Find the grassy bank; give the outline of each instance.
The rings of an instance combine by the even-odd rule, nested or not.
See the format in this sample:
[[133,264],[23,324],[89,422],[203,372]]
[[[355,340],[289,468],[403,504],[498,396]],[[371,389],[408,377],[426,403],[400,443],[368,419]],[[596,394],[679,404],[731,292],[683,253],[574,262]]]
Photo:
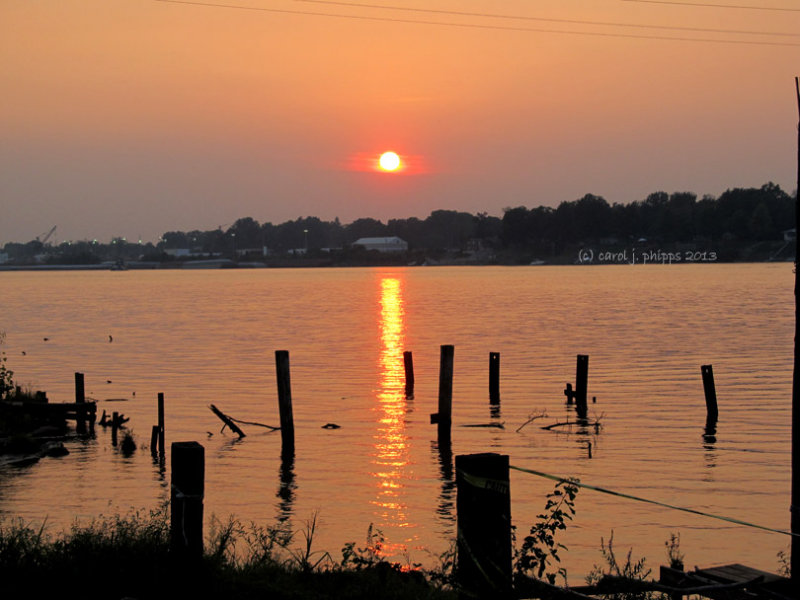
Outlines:
[[447,600],[457,597],[447,586],[449,563],[434,571],[408,570],[408,566],[385,561],[380,556],[382,536],[370,528],[364,547],[348,542],[338,558],[313,549],[313,521],[303,531],[293,535],[278,528],[244,525],[234,520],[215,524],[206,542],[204,555],[199,563],[185,564],[177,561],[169,549],[169,528],[166,508],[149,513],[135,513],[122,517],[102,518],[54,536],[20,521],[0,521],[0,578],[4,597],[47,598],[127,598],[150,599],[182,597],[186,598],[335,599],[366,598]]

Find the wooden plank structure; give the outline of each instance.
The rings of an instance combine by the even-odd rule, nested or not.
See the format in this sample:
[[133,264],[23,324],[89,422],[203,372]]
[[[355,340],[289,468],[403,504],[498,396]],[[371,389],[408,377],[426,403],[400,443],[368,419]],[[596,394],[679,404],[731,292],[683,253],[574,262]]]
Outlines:
[[89,401],[82,403],[60,403],[38,402],[4,402],[1,403],[3,409],[12,412],[26,413],[42,419],[57,419],[78,421],[87,418],[92,425],[96,422],[97,404],[93,401]]
[[679,596],[698,595],[715,600],[789,600],[798,597],[790,579],[736,563],[686,572],[662,566],[660,572],[660,584],[680,591],[670,592],[674,599]]

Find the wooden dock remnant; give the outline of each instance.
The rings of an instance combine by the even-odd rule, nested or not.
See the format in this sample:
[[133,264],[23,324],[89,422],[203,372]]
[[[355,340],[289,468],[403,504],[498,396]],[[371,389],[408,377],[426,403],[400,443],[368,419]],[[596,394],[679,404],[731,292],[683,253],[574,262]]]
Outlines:
[[414,386],[415,384],[413,362],[413,356],[411,351],[404,351],[403,356],[404,361],[405,383],[405,394],[407,398],[412,398],[414,394]]
[[171,447],[171,487],[170,512],[171,518],[170,531],[171,549],[179,559],[194,561],[198,561],[202,558],[203,544],[204,457],[204,447],[196,441],[188,442],[172,442]]
[[701,366],[701,372],[707,411],[707,420],[715,422],[718,418],[718,409],[713,370],[713,366],[710,364]]
[[500,400],[499,382],[500,380],[500,352],[490,352],[489,357],[489,386],[490,404],[495,405],[500,405]]
[[158,406],[158,452],[160,457],[164,458],[165,454],[165,422],[164,393],[159,392],[157,396]]
[[438,425],[438,436],[440,440],[449,440],[450,436],[452,416],[452,393],[453,379],[454,345],[442,345],[440,349],[439,396],[438,397],[438,412],[430,415],[430,423]]
[[85,393],[85,383],[84,374],[79,372],[74,372],[75,384],[76,423],[76,432],[80,434],[86,434],[86,413],[84,406],[86,402]]
[[289,352],[285,350],[277,350],[275,354],[280,423],[282,445],[283,451],[294,451],[295,440],[294,431],[290,373]]
[[455,456],[457,496],[457,562],[455,572],[458,586],[470,597],[487,598],[508,598],[512,588],[511,512],[509,468],[509,456],[492,453]]
[[588,367],[589,361],[589,355],[577,355],[575,395],[576,410],[581,418],[586,418],[587,410]]

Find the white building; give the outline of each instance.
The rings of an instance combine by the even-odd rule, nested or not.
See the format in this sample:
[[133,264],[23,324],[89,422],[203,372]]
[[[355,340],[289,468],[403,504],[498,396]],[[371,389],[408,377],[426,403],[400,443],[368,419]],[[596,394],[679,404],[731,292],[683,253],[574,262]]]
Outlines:
[[375,250],[386,253],[395,252],[404,252],[408,250],[408,243],[398,237],[395,236],[391,237],[378,237],[360,238],[353,243],[353,246],[361,246],[368,250]]

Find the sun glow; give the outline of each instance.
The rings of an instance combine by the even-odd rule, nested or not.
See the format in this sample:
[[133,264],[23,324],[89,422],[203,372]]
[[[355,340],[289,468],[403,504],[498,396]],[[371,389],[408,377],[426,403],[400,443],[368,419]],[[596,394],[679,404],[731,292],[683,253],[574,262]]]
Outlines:
[[401,165],[401,160],[397,153],[389,151],[382,154],[379,159],[379,165],[382,170],[386,171],[391,172],[395,171],[399,169]]

